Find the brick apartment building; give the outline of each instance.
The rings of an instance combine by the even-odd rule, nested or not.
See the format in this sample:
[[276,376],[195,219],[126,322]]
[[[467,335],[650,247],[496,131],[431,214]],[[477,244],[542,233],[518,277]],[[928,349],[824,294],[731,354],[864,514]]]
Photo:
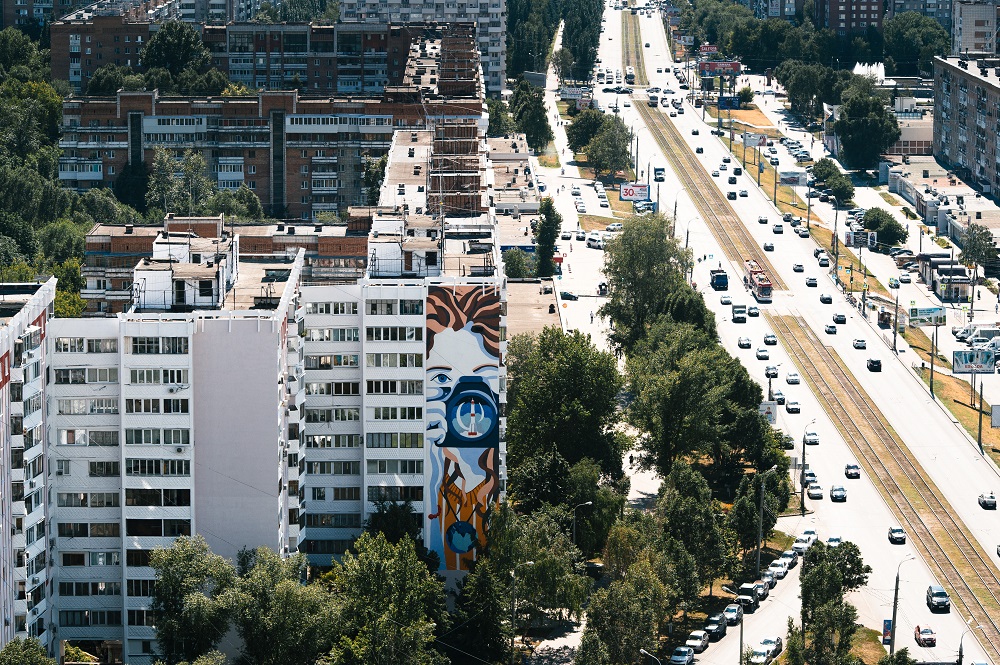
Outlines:
[[463,119],[485,124],[482,87],[477,53],[469,25],[408,27],[404,30],[420,35],[400,42],[410,44],[405,56],[406,66],[389,76],[399,76],[399,85],[388,85],[380,98],[320,97],[300,95],[298,91],[261,92],[252,97],[193,98],[160,96],[157,91],[120,92],[114,97],[70,97],[64,102],[59,175],[65,185],[78,191],[113,184],[126,165],[142,161],[151,166],[156,147],[182,154],[186,150],[201,151],[220,189],[236,189],[244,184],[258,195],[268,212],[274,217],[313,220],[321,213],[334,214],[365,202],[362,175],[366,156],[378,157],[388,150],[394,131],[432,126],[440,119]]
[[884,11],[882,0],[820,0],[815,4],[816,20],[816,27],[830,29],[842,36],[854,33],[864,32],[870,28],[882,29]]

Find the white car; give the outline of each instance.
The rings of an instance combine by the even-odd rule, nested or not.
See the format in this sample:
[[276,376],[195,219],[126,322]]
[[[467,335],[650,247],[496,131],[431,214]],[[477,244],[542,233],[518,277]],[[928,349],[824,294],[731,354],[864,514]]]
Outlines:
[[785,563],[781,560],[775,560],[768,566],[768,570],[778,579],[784,579],[788,571]]
[[786,378],[786,382],[789,384],[800,384],[800,375],[796,372],[792,371],[787,373]]
[[795,539],[793,544],[792,551],[798,554],[804,554],[808,550],[812,543],[812,541],[809,537],[801,536]]
[[700,653],[708,647],[710,640],[709,634],[703,630],[697,630],[690,633],[690,635],[684,645],[690,648],[696,653]]
[[853,347],[856,349],[862,349],[860,350],[866,349],[866,340],[858,338],[853,340]]
[[826,544],[828,548],[833,548],[839,546],[843,541],[841,537],[831,537],[827,540]]
[[809,538],[811,543],[815,543],[818,539],[818,533],[813,529],[808,529],[803,532],[803,536]]
[[785,564],[786,570],[788,570],[796,566],[798,562],[798,554],[793,550],[787,550],[781,554],[780,560]]
[[731,296],[727,295],[724,295],[720,297],[720,304],[725,305],[731,305],[732,301]]
[[822,487],[817,483],[813,483],[808,486],[807,490],[807,494],[810,499],[822,499],[824,496],[824,491]]
[[749,661],[750,665],[768,665],[772,660],[769,649],[762,646],[758,646],[754,648]]
[[758,348],[756,352],[756,358],[760,360],[769,360],[769,350],[765,348]]
[[899,282],[902,283],[907,284],[911,283],[911,276],[909,272],[904,272],[899,275]]
[[769,649],[772,659],[777,657],[782,652],[783,648],[782,638],[776,636],[763,638],[760,643],[760,646]]

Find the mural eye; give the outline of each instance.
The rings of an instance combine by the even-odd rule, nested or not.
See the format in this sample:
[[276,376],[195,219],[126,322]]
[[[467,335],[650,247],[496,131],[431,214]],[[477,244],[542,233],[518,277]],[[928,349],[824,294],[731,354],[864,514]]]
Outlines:
[[436,383],[440,385],[447,384],[450,380],[449,376],[445,373],[438,373],[431,377],[431,382]]

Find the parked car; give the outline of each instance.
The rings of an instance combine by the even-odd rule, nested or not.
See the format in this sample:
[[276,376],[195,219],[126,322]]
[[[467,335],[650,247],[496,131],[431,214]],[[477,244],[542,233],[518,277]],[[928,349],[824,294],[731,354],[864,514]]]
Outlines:
[[751,656],[749,661],[750,665],[769,665],[772,659],[771,658],[769,649],[759,645],[753,649]]
[[918,646],[925,647],[932,647],[936,646],[936,634],[933,629],[926,625],[917,625],[914,629],[914,637]]
[[808,550],[812,543],[811,539],[801,536],[794,541],[793,546],[793,551],[799,554],[804,554]]
[[978,502],[981,507],[988,510],[995,510],[997,506],[996,498],[993,492],[991,491],[987,493],[980,494],[978,498]]
[[925,600],[927,605],[931,611],[942,610],[940,611],[950,612],[950,598],[946,590],[941,585],[929,585],[926,591]]
[[810,499],[822,499],[824,496],[824,491],[822,487],[817,483],[813,483],[808,486],[807,490],[807,494]]
[[798,554],[793,550],[787,550],[783,552],[780,558],[781,561],[785,562],[786,568],[789,570],[797,565],[798,561]]
[[842,537],[834,536],[827,539],[826,544],[828,548],[832,548],[837,547],[843,542]]
[[688,638],[685,643],[685,646],[690,647],[696,653],[701,653],[708,647],[710,640],[709,634],[703,630],[695,630],[690,633]]
[[786,577],[788,570],[786,564],[779,559],[771,562],[768,567],[768,571],[777,579],[783,579]]
[[907,537],[904,529],[898,525],[894,527],[890,527],[888,531],[888,539],[891,544],[905,544]]
[[743,615],[743,607],[738,604],[734,603],[727,605],[723,613],[723,615],[728,625],[737,625],[742,621]]
[[578,301],[579,297],[572,293],[568,292],[560,292],[560,298],[563,300],[574,301]]
[[772,659],[777,657],[783,651],[783,645],[781,637],[775,636],[771,637],[767,637],[760,641],[760,645],[769,649]]
[[707,618],[705,630],[712,641],[717,641],[726,635],[727,631],[727,621],[725,616],[720,613]]
[[670,665],[692,665],[694,661],[694,652],[692,648],[685,646],[681,647],[676,647],[673,652],[670,659]]

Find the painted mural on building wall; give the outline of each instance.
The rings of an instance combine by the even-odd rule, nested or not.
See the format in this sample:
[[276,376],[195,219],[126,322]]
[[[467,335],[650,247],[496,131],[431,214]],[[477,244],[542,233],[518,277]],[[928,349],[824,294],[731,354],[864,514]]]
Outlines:
[[431,473],[426,546],[439,554],[443,570],[467,570],[485,544],[487,518],[500,497],[499,427],[500,295],[494,288],[462,287],[430,287],[427,300],[427,344],[426,377],[427,433]]

